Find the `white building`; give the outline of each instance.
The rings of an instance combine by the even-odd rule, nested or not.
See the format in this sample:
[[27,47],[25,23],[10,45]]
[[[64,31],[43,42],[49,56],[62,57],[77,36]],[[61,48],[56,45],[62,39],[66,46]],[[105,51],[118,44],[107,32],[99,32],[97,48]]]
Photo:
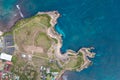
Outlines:
[[12,60],[12,56],[8,54],[4,53],[1,53],[0,55],[0,59],[7,60],[7,61],[11,61]]

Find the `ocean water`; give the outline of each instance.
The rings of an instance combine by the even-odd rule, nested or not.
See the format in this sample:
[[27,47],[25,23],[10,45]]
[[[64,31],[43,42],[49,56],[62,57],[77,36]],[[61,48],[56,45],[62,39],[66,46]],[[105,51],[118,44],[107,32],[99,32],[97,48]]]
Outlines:
[[[95,58],[90,60],[94,61],[93,62],[93,63],[90,67],[80,72],[66,72],[67,80],[120,80],[120,1],[118,0],[18,0],[20,1],[14,0],[10,0],[10,3],[9,1],[5,0],[0,0],[0,9],[6,9],[2,7],[4,6],[2,5],[10,6],[11,8],[10,10],[4,11],[0,12],[0,15],[6,12],[10,14],[7,14],[8,16],[14,13],[9,13],[13,8],[13,12],[16,9],[15,6],[17,4],[20,6],[22,14],[26,17],[29,17],[35,14],[39,11],[47,11],[58,10],[61,15],[55,28],[58,33],[62,34],[63,44],[61,51],[64,53],[67,49],[71,49],[77,51],[82,47],[95,47],[94,53],[95,52],[97,53]],[[2,15],[2,18],[0,18],[0,22],[1,21],[5,19],[9,20],[12,16],[10,17],[6,17],[6,15]]]
[[17,8],[16,7],[17,0],[0,0],[0,30],[5,31],[3,32],[8,31],[9,31],[10,27],[13,26],[16,21],[21,18],[21,17]]

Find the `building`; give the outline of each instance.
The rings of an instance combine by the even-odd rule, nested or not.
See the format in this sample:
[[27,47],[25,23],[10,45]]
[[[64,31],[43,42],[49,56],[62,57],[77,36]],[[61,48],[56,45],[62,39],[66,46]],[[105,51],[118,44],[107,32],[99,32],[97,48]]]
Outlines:
[[50,68],[47,68],[46,73],[49,74],[50,72]]
[[12,60],[12,56],[8,54],[5,53],[1,53],[0,58],[0,59],[8,61],[11,61]]

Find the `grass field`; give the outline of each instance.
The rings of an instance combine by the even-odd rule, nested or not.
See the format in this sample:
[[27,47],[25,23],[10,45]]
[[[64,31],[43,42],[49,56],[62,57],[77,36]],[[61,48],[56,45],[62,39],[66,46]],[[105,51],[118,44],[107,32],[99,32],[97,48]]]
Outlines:
[[[50,39],[46,33],[46,30],[51,26],[49,21],[50,21],[51,18],[46,14],[43,15],[37,15],[27,19],[22,20],[17,23],[16,24],[14,28],[13,29],[14,34],[13,32],[13,34],[15,39],[15,43],[16,43],[20,50],[20,51],[30,53],[30,51],[28,52],[29,47],[31,51],[31,48],[33,48],[33,49],[37,47],[38,48],[40,48],[44,50],[46,54],[46,51],[50,48],[51,44],[53,41],[54,40]],[[26,47],[28,47],[27,50],[26,49],[25,51]],[[28,46],[33,46],[31,47]],[[38,52],[37,49],[36,51]]]
[[64,68],[69,69],[73,69],[74,70],[80,68],[80,67],[84,62],[82,53],[80,53],[76,56],[72,56],[71,54],[69,62],[64,66]]
[[[24,62],[26,61],[21,60],[20,62],[18,57],[17,60],[15,57],[13,58],[14,66],[12,70],[14,72],[17,74],[21,75],[21,80],[38,80],[36,79],[30,79],[28,75],[28,74],[33,75],[34,78],[34,75],[35,74],[36,74],[36,73],[40,71],[40,67],[43,66],[50,67],[49,63],[49,59],[47,53],[48,49],[51,47],[52,43],[56,43],[55,39],[50,38],[47,34],[46,32],[49,27],[51,26],[50,21],[51,18],[46,14],[42,14],[44,15],[37,15],[30,18],[25,19],[21,20],[18,22],[17,22],[12,31],[8,33],[12,33],[14,37],[15,43],[17,45],[19,52],[28,54],[32,55],[32,61],[28,61],[35,66],[33,67],[36,67],[36,71],[31,70],[33,68],[31,67],[30,69],[26,70],[25,74],[20,74],[24,72],[23,70],[19,71],[19,68],[21,69],[26,67],[22,64],[28,64]],[[51,63],[51,67],[55,70],[58,69],[57,65],[53,63],[52,65]],[[37,75],[40,76],[40,75],[41,74]],[[19,67],[17,67],[18,65]],[[14,68],[15,66],[15,70]],[[33,71],[31,72],[29,71]],[[34,74],[31,74],[33,73],[34,73]],[[40,80],[40,78],[38,79]],[[17,64],[18,63],[20,64]]]
[[65,65],[66,66],[64,67],[69,69],[70,68],[74,68],[77,63],[77,59],[74,57],[70,57],[70,61]]
[[35,46],[42,46],[40,47],[44,48],[45,52],[46,51],[50,48],[51,44],[51,41],[49,37],[44,33],[38,33],[38,34],[35,39]]

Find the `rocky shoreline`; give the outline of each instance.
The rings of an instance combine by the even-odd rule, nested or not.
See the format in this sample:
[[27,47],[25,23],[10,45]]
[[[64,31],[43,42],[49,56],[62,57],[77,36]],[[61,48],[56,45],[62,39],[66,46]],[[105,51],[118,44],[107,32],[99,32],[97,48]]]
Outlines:
[[15,11],[14,10],[13,14],[11,14],[9,19],[8,20],[4,20],[2,21],[1,19],[0,24],[0,31],[3,32],[9,32],[12,28],[14,25],[15,24],[17,24],[15,23],[23,18],[21,17],[18,10],[16,8]]
[[[57,43],[52,44],[51,48],[48,50],[48,54],[50,55],[54,55],[59,62],[59,60],[65,63],[69,62],[69,55],[73,55],[76,56],[80,53],[82,53],[84,62],[80,67],[81,68],[76,69],[76,71],[80,71],[88,67],[91,63],[91,61],[87,58],[89,57],[90,58],[94,58],[95,54],[96,53],[90,52],[91,49],[95,49],[93,47],[89,48],[82,48],[78,50],[80,51],[76,52],[72,50],[67,50],[66,53],[62,54],[60,50],[62,46],[62,37],[61,36],[63,35],[58,34],[55,30],[54,28],[57,23],[57,19],[60,17],[60,13],[59,15],[58,11],[51,11],[49,12],[38,12],[38,14],[46,14],[50,16],[51,20],[50,21],[51,27],[48,28],[46,32],[48,36],[57,40]],[[56,80],[61,80],[61,76],[65,73],[64,72],[68,70],[70,71],[74,70],[71,68],[66,68],[62,70],[56,78]],[[63,67],[63,65],[58,62],[61,67]],[[0,37],[3,33],[4,32],[0,32]],[[54,50],[54,54],[53,54],[52,50]]]
[[[67,50],[67,52],[63,54],[61,53],[60,49],[62,46],[62,40],[61,36],[63,35],[58,34],[54,29],[55,25],[57,24],[57,20],[60,16],[60,14],[56,11],[53,11],[49,12],[40,12],[37,14],[48,14],[51,18],[51,22],[50,20],[51,26],[48,30],[47,33],[51,38],[55,38],[58,42],[56,45],[55,43],[53,48],[55,49],[55,54],[56,58],[57,58],[63,61],[69,58],[68,54],[69,55],[70,54],[77,55],[80,51],[83,55],[84,63],[79,69],[76,69],[76,71],[80,71],[88,67],[91,63],[91,61],[87,58],[89,57],[90,58],[94,58],[95,54],[96,53],[90,52],[91,49],[95,49],[93,47],[89,48],[82,48],[77,52],[76,52],[72,50]],[[61,72],[57,78],[56,80],[61,80],[61,75],[63,75],[66,70],[65,70],[61,71]],[[66,69],[70,71],[73,69]]]

